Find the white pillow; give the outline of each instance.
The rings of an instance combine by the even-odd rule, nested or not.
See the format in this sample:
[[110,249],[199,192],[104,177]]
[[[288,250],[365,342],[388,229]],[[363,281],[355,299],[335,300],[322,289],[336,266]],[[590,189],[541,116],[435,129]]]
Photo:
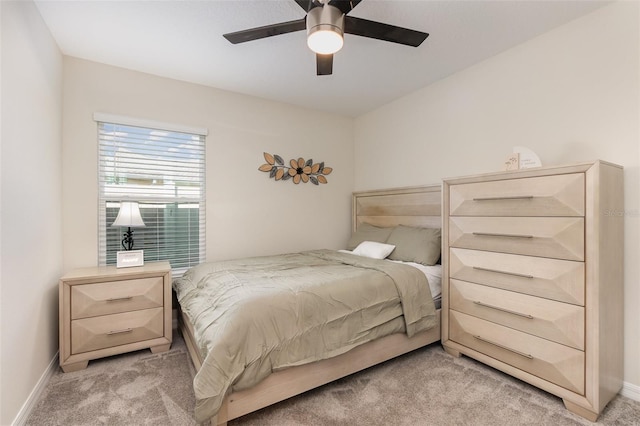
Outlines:
[[354,249],[352,253],[356,255],[377,259],[384,259],[395,249],[395,245],[386,244],[377,242],[369,241],[363,241]]

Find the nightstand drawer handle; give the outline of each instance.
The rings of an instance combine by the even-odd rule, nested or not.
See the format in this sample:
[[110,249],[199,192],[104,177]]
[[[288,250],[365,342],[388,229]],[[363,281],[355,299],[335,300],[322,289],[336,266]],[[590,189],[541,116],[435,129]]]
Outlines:
[[529,359],[533,359],[534,358],[532,355],[528,354],[518,351],[497,343],[493,342],[489,340],[485,339],[478,335],[474,335],[474,338],[484,342],[509,351],[518,355]]
[[105,301],[109,302],[122,301],[126,300],[130,300],[134,297],[132,296],[124,296],[126,297],[110,298]]
[[132,332],[134,330],[131,328],[127,328],[127,329],[111,331],[108,332],[107,335],[114,335],[128,333]]
[[534,319],[533,315],[525,314],[492,305],[486,304],[482,302],[478,301],[474,301],[473,303],[480,306],[489,308],[515,315],[530,319]]
[[480,236],[501,237],[522,238],[533,238],[533,235],[519,234],[509,234],[495,233],[473,232],[472,234],[476,236]]
[[473,198],[473,201],[489,201],[508,200],[516,200],[529,199],[533,199],[534,197],[535,196],[528,195],[525,195],[521,196],[513,196],[491,197],[479,197]]
[[518,273],[499,270],[481,267],[473,266],[473,269],[483,271],[498,273],[513,276],[527,278],[532,279],[535,277],[532,275],[522,274]]

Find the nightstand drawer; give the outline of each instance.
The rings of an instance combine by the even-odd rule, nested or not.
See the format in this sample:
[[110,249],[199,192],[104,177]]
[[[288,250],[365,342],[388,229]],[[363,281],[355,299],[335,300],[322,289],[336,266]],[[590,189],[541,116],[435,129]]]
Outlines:
[[71,322],[71,353],[75,354],[107,348],[162,337],[164,333],[163,319],[165,310],[161,307],[157,308],[75,320]]
[[531,295],[573,304],[584,306],[585,282],[585,270],[583,262],[552,259],[456,248],[451,248],[449,259],[449,273],[452,278]]
[[450,309],[458,311],[565,345],[584,351],[584,308],[578,306],[485,286],[451,279],[450,284]]
[[585,211],[584,185],[585,181],[583,173],[481,182],[456,185],[450,188],[450,215],[455,216],[583,216]]
[[158,277],[103,282],[91,284],[77,285],[71,289],[71,319],[77,319],[126,312],[163,306],[163,277]]
[[465,248],[505,253],[529,255],[552,258],[584,261],[584,218],[574,217],[449,217],[449,243],[451,247]]
[[455,311],[450,311],[450,334],[451,340],[548,381],[556,384],[584,396],[584,375],[585,361],[584,352],[481,319]]

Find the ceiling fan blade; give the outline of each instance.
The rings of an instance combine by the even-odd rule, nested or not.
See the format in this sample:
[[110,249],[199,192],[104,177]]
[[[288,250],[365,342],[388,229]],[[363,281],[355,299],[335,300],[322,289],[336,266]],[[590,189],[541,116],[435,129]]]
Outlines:
[[317,75],[331,75],[332,73],[333,58],[333,54],[316,54],[317,70]]
[[428,37],[428,33],[413,30],[350,16],[345,16],[344,25],[344,32],[355,35],[366,37],[417,47]]
[[322,5],[315,0],[293,0],[306,12],[308,12],[315,7],[322,6]]
[[342,13],[346,14],[348,13],[359,4],[362,0],[331,0],[328,4],[332,6],[336,7],[342,11]]
[[306,30],[306,18],[275,24],[229,33],[223,35],[227,40],[234,44],[255,40],[267,37],[274,36],[297,31]]

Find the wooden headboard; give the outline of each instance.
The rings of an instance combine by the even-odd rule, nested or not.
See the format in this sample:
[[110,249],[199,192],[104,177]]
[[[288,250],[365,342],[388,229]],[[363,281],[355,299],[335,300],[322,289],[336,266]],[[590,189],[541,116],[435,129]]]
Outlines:
[[365,223],[381,227],[389,227],[400,225],[438,228],[442,227],[441,207],[442,199],[441,184],[425,186],[354,192],[352,200],[352,231],[356,231],[360,224]]

